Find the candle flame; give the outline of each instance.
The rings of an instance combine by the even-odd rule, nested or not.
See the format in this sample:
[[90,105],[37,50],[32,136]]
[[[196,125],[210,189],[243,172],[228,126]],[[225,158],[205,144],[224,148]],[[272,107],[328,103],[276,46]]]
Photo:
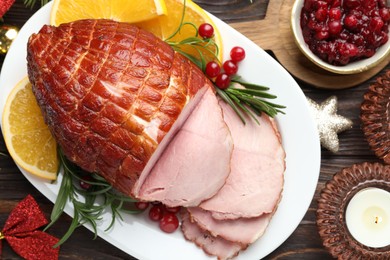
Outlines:
[[382,217],[378,216],[377,216],[375,218],[375,222],[374,220],[375,224],[381,223],[382,221]]

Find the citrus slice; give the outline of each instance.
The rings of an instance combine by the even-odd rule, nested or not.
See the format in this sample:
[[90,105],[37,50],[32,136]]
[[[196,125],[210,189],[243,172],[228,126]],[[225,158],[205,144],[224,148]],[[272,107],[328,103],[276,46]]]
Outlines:
[[[167,14],[144,22],[137,23],[138,26],[149,31],[164,40],[171,36],[176,31],[180,24],[182,17],[184,4],[184,0],[164,0],[167,8]],[[217,57],[219,61],[222,61],[222,41],[220,33],[217,27],[209,15],[200,7],[191,0],[186,0],[185,3],[186,7],[183,22],[191,23],[197,27],[204,23],[208,23],[212,25],[214,29],[214,41],[217,45],[219,49]],[[178,42],[190,37],[194,37],[196,32],[194,27],[190,25],[183,25],[180,32],[170,39],[171,42]],[[195,57],[199,57],[199,53],[193,47],[187,47],[183,49],[188,53],[194,55]],[[207,52],[202,52],[202,53],[207,61],[214,60],[214,56]]]
[[82,0],[54,0],[53,6],[51,11],[50,22],[53,25],[57,26],[62,23],[71,22],[76,20],[92,18],[97,19],[103,18],[123,22],[133,23],[148,20],[167,13],[167,9],[164,0],[96,0],[92,1]]
[[26,76],[14,88],[9,95],[4,108],[2,120],[2,127],[5,143],[10,154],[16,163],[25,170],[34,175],[50,180],[55,180],[57,177],[57,171],[59,166],[59,162],[57,156],[57,145],[48,128],[45,123],[39,107],[33,94],[31,84]]

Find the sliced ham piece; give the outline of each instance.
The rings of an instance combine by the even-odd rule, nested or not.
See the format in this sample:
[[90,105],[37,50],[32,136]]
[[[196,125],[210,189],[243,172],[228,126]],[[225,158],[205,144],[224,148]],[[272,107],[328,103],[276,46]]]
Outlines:
[[189,214],[186,210],[181,215],[182,220],[181,227],[183,233],[186,239],[195,243],[199,247],[203,249],[206,253],[210,255],[215,256],[220,260],[230,259],[236,256],[242,250],[247,247],[241,244],[228,241],[220,237],[216,237],[212,236],[209,232],[201,230],[197,224],[191,222]]
[[233,142],[228,128],[224,121],[221,109],[214,91],[210,88],[205,94],[186,122],[170,143],[146,179],[140,191],[139,198],[150,201],[159,201],[168,206],[198,206],[200,202],[213,196],[224,184],[230,172],[230,163],[233,147]]
[[137,197],[139,188],[166,146],[197,104],[205,91],[211,84],[202,71],[186,58],[176,52],[167,44],[152,34],[135,26],[110,20],[91,20],[74,21],[57,27],[45,25],[40,31],[29,38],[27,49],[28,73],[35,96],[50,130],[67,158],[87,171],[100,174],[117,189],[128,195]]
[[239,243],[246,246],[254,242],[263,235],[272,217],[273,213],[268,213],[264,214],[259,217],[251,218],[242,218],[231,220],[217,220],[212,216],[211,212],[203,210],[197,206],[193,208],[188,208],[191,218],[201,229],[206,231],[216,237],[217,236],[236,243]]
[[213,217],[217,219],[227,219],[250,218],[257,217],[265,213],[272,213],[279,201],[283,187],[285,166],[285,153],[281,143],[280,135],[274,121],[264,114],[258,118],[260,125],[250,118],[246,118],[246,125],[242,124],[235,113],[229,105],[222,101],[219,102],[223,110],[225,120],[231,132],[234,142],[234,146],[231,164],[231,173],[220,191],[210,199],[201,203],[200,207],[211,212]]

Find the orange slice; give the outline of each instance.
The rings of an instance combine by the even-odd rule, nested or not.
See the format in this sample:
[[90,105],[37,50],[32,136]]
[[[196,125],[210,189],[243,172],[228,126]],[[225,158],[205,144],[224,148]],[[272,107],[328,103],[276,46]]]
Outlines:
[[39,107],[32,92],[32,87],[27,77],[24,77],[14,88],[9,95],[4,108],[2,119],[2,129],[5,143],[10,154],[16,163],[26,171],[34,175],[50,180],[56,180],[57,174],[59,163],[57,156],[57,145],[48,128],[45,123]]
[[76,20],[92,18],[97,19],[101,18],[110,19],[117,21],[133,23],[148,20],[167,13],[167,11],[164,0],[96,0],[92,1],[80,0],[54,0],[53,6],[51,11],[50,22],[53,25],[57,26],[62,23],[71,22]]

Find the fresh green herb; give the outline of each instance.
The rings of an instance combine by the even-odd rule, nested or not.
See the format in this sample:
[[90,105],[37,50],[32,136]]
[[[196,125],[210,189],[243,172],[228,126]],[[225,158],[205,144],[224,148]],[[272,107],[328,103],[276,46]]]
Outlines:
[[[263,112],[272,117],[276,116],[279,113],[285,113],[281,110],[286,107],[265,100],[268,99],[274,99],[277,97],[268,93],[269,88],[243,81],[240,77],[236,76],[231,79],[231,83],[228,88],[223,90],[215,86],[216,91],[221,98],[228,104],[231,106],[244,124],[246,123],[245,114],[251,117],[258,123],[259,123],[255,115],[259,115]],[[181,20],[179,26],[173,34],[165,40],[174,50],[186,57],[199,67],[204,72],[208,61],[204,54],[208,54],[216,61],[220,64],[223,64],[218,59],[219,49],[213,38],[204,38],[198,37],[198,28],[192,23],[184,21],[184,17],[186,8],[186,0],[184,0],[184,4]],[[184,26],[191,26],[194,30],[194,35],[178,42],[176,42],[172,39],[181,31]],[[188,53],[188,48],[191,48],[199,54],[199,58]]]
[[[34,8],[32,7],[36,4],[37,0],[24,0],[24,5],[27,7]],[[40,0],[40,5],[43,6],[49,2],[51,0]]]
[[[190,22],[184,22],[184,18],[186,9],[186,0],[184,0],[182,14],[180,23],[176,30],[167,38],[165,40],[175,51],[181,54],[186,57],[194,63],[200,68],[204,71],[206,66],[207,62],[205,55],[210,56],[215,60],[218,60],[219,50],[218,45],[214,42],[213,38],[202,38],[198,37],[198,29],[196,25]],[[194,37],[189,37],[178,42],[172,40],[176,35],[180,34],[181,31],[185,26],[194,28]],[[193,55],[189,54],[188,49],[194,50],[200,57],[200,59]]]
[[[63,244],[71,235],[76,228],[86,223],[90,224],[97,238],[97,223],[102,220],[102,214],[106,211],[107,207],[110,207],[112,214],[111,222],[105,231],[112,228],[117,218],[122,219],[121,212],[133,214],[142,212],[132,205],[136,200],[127,196],[120,194],[114,190],[112,186],[97,174],[89,174],[67,160],[59,148],[59,160],[64,172],[63,177],[56,201],[50,217],[51,222],[47,225],[45,229],[51,227],[60,217],[63,213],[66,205],[68,202],[72,203],[74,210],[74,216],[69,228],[57,244],[56,246]],[[91,186],[87,191],[77,187],[76,181],[82,181],[87,183]],[[81,194],[84,200],[78,199]],[[85,176],[91,177],[87,180]]]

